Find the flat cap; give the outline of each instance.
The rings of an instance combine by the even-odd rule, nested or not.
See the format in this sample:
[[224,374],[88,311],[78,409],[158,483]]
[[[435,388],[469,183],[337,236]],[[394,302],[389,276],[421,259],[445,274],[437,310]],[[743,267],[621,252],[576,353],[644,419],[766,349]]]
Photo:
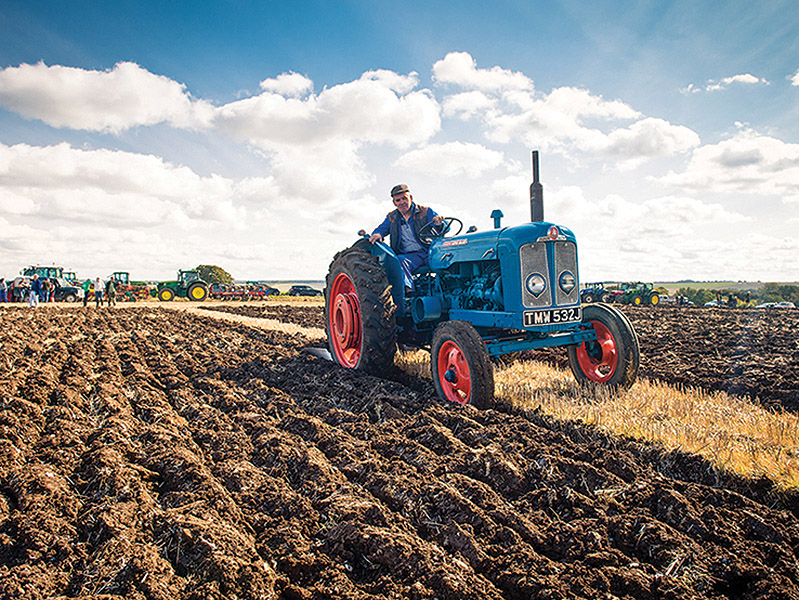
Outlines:
[[408,192],[409,190],[408,186],[405,184],[398,184],[392,188],[390,194],[392,197],[396,195],[401,194],[405,192]]

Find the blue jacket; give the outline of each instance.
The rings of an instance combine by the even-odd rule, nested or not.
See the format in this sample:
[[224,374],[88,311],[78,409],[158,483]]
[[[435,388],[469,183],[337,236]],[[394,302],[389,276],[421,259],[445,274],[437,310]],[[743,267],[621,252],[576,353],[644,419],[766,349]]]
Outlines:
[[[372,233],[379,233],[383,238],[390,235],[390,246],[395,253],[399,255],[400,235],[399,233],[400,221],[402,217],[398,209],[396,209],[387,215],[383,222]],[[429,246],[429,242],[426,242],[420,238],[419,232],[423,226],[431,222],[437,214],[433,209],[412,203],[411,208],[411,219],[413,226],[414,235],[418,243],[425,249]]]
[[31,291],[37,293],[39,296],[42,293],[41,280],[38,278],[31,280],[31,285],[30,287]]

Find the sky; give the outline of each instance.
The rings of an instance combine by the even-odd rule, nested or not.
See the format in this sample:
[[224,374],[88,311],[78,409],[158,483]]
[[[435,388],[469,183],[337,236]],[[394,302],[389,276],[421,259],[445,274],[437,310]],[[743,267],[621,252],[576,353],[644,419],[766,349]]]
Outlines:
[[61,2],[4,0],[0,5],[0,276],[13,277],[26,265],[56,263],[86,279],[126,270],[135,279],[173,279],[177,270],[208,263],[220,266],[240,280],[322,280],[336,252],[354,243],[359,229],[373,230],[393,207],[388,191],[397,183],[408,184],[416,202],[483,230],[493,228],[492,210],[504,211],[503,227],[530,220],[531,150],[539,150],[546,220],[570,228],[577,236],[581,281],[799,281],[799,4],[793,1],[502,0],[479,2],[283,0]]

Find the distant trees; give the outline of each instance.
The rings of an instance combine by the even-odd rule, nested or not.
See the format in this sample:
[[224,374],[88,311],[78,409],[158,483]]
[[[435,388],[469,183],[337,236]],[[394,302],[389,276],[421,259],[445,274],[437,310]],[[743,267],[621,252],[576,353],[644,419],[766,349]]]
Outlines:
[[198,265],[195,269],[203,280],[209,283],[232,284],[234,281],[233,277],[224,269],[216,265]]
[[763,302],[772,302],[789,301],[793,302],[799,306],[799,286],[786,284],[772,283],[765,283],[759,295],[761,296]]
[[760,290],[737,290],[728,288],[720,289],[691,288],[687,287],[679,288],[677,294],[684,296],[695,304],[700,306],[709,301],[716,299],[719,294],[726,299],[731,293],[742,299],[748,294],[753,303],[791,301],[799,306],[799,285],[772,283],[765,283]]

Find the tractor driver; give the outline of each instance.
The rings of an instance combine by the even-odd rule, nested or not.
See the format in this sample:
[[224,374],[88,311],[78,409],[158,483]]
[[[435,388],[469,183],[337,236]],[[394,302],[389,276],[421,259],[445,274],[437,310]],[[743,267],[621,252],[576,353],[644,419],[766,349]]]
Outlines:
[[443,217],[439,216],[430,208],[415,204],[412,196],[407,185],[400,184],[393,187],[390,193],[396,209],[388,214],[383,222],[374,230],[369,239],[371,243],[382,241],[386,235],[390,235],[390,246],[400,261],[404,276],[404,282],[406,290],[413,290],[413,281],[411,276],[414,270],[428,263],[429,243],[420,238],[419,231],[429,223],[440,225],[443,221]]

